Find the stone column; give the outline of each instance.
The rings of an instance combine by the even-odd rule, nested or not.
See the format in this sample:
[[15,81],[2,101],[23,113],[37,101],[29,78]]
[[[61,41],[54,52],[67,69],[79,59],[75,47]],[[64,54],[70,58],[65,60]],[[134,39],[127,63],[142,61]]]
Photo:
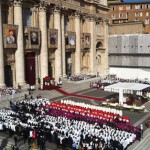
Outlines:
[[91,37],[91,41],[90,56],[90,70],[91,74],[96,74],[95,66],[95,62],[96,56],[95,57],[96,53],[96,34],[95,30],[96,32],[96,27],[95,16],[94,15],[90,15],[89,17],[90,31]]
[[0,0],[0,83],[0,87],[5,86],[4,71],[4,59],[3,44],[2,29],[2,14],[1,7],[2,3],[1,2],[3,0]]
[[104,76],[107,76],[109,74],[109,70],[108,59],[108,20],[104,20],[104,36],[105,40],[103,41],[105,41],[104,45],[106,49],[105,50],[104,65],[103,63],[104,67]]
[[18,29],[17,47],[18,47],[15,53],[15,57],[16,71],[16,84],[23,85],[25,84],[25,67],[24,52],[23,37],[23,29],[22,14],[22,0],[14,0],[14,24],[19,26]]
[[61,54],[61,41],[62,43],[61,36],[62,36],[61,33],[61,24],[60,11],[60,7],[55,7],[54,12],[54,28],[57,29],[58,29],[58,47],[55,51],[55,79],[57,83],[59,79],[60,76],[61,78],[62,73],[61,56],[62,52]]
[[76,11],[78,12],[75,12],[75,25],[76,39],[76,43],[75,58],[75,74],[80,74],[81,68],[81,30],[80,26],[81,28],[80,23],[80,12]]
[[[38,62],[39,53],[37,50],[35,53],[35,70],[36,84],[40,83],[39,82],[39,60]],[[37,12],[37,9],[35,5],[32,9],[32,13],[33,23],[32,21],[33,27],[37,27],[37,14],[36,16]]]
[[48,49],[47,34],[47,26],[46,11],[46,3],[42,2],[44,3],[41,2],[39,9],[39,27],[41,30],[41,43],[40,58],[40,62],[41,78],[41,84],[43,84],[43,78],[46,76],[48,76]]
[[62,34],[62,67],[63,77],[67,76],[66,75],[66,67],[65,54],[65,36],[64,23],[64,15],[62,12],[61,19],[61,26],[62,30],[61,28]]
[[9,5],[8,18],[8,24],[13,24],[14,22],[13,18],[14,18],[13,14],[14,15],[13,11],[14,12],[13,8],[14,9],[12,5],[10,7]]

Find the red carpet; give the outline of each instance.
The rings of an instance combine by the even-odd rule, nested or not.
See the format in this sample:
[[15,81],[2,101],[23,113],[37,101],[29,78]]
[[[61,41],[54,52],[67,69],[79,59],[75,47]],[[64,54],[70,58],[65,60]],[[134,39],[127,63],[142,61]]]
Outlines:
[[59,88],[56,88],[55,90],[62,94],[69,96],[82,98],[94,100],[98,100],[104,102],[102,101],[106,101],[106,99],[102,98],[94,97],[85,95],[81,95],[77,94],[69,93]]

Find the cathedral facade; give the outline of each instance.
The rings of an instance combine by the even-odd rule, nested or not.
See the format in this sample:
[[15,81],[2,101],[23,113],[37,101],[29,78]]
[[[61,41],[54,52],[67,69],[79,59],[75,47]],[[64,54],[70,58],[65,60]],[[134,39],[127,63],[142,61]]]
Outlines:
[[81,0],[83,1],[75,0],[6,0],[4,1],[0,0],[0,86],[14,86],[27,84],[34,85],[42,82],[42,81],[45,76],[49,76],[58,81],[60,77],[64,77],[74,75],[86,74],[106,76],[108,72],[108,20],[107,15],[108,11],[107,2],[96,0]]

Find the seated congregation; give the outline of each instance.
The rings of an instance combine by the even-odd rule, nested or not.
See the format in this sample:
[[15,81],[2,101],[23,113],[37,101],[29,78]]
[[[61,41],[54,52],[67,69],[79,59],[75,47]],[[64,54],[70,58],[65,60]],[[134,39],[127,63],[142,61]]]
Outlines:
[[0,87],[0,97],[10,95],[12,95],[20,92],[19,89],[18,89],[11,87]]
[[76,102],[69,100],[61,100],[61,102],[50,102],[50,100],[45,98],[40,98],[36,99],[26,99],[19,102],[13,104],[12,110],[8,109],[0,109],[0,130],[4,132],[8,132],[10,137],[14,134],[21,135],[26,142],[27,138],[29,142],[37,141],[38,145],[41,145],[41,143],[45,143],[47,140],[51,142],[55,142],[59,146],[65,147],[66,146],[72,147],[75,150],[81,149],[84,150],[109,150],[117,148],[120,150],[124,150],[125,149],[136,140],[140,139],[140,128],[135,127],[130,124],[129,118],[123,115],[121,110],[112,109],[104,107],[96,106],[88,104]]

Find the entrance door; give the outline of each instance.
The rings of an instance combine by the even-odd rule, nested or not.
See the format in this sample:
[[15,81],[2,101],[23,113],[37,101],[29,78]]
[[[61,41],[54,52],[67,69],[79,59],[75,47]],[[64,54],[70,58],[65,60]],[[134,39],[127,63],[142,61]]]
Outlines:
[[26,82],[30,85],[35,85],[36,80],[35,71],[35,53],[33,52],[29,53],[26,53],[25,58],[25,63],[26,77]]
[[13,76],[12,72],[11,67],[10,65],[6,65],[5,68],[5,83],[7,87],[12,87],[13,85]]
[[72,74],[72,63],[71,52],[66,52],[66,75],[71,76]]

